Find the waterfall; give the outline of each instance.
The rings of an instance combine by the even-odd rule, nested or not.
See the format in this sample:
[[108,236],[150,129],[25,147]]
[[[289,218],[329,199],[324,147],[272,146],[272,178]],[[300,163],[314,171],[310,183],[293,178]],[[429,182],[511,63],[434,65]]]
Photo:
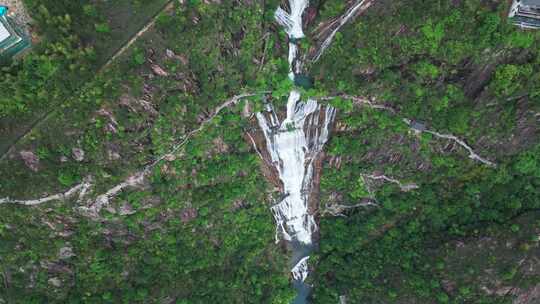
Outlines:
[[[317,225],[313,215],[309,211],[309,199],[313,188],[314,162],[328,139],[330,126],[335,116],[335,109],[331,107],[324,107],[320,105],[313,99],[308,99],[306,103],[300,100],[300,93],[296,90],[292,90],[287,103],[287,117],[280,123],[272,104],[267,104],[265,111],[256,115],[259,125],[263,132],[266,142],[266,147],[271,159],[272,164],[276,169],[283,184],[284,198],[270,208],[276,221],[276,242],[279,241],[280,236],[290,244],[293,252],[291,271],[298,290],[309,288],[303,284],[308,274],[308,267],[307,263],[310,251],[314,248],[312,238],[317,229]],[[301,297],[306,297],[307,293],[303,292]]]
[[[276,222],[276,243],[281,238],[288,242],[293,252],[291,260],[291,271],[298,294],[295,303],[305,303],[309,292],[309,286],[303,283],[309,274],[308,263],[309,255],[313,248],[313,236],[318,228],[314,216],[309,209],[310,196],[313,190],[314,164],[329,136],[329,128],[335,116],[335,108],[328,106],[321,106],[314,98],[302,102],[300,92],[294,88],[289,94],[287,105],[286,117],[280,122],[277,114],[272,104],[265,104],[265,110],[256,114],[258,123],[264,134],[267,152],[270,156],[272,166],[276,169],[283,184],[283,198],[270,208]],[[304,37],[302,26],[302,15],[308,4],[308,0],[290,0],[290,14],[280,7],[276,10],[275,17],[278,23],[284,27],[289,37],[289,56],[290,72],[289,76],[293,81],[296,74],[301,73],[302,63],[298,56],[299,50],[297,44],[297,40]]]

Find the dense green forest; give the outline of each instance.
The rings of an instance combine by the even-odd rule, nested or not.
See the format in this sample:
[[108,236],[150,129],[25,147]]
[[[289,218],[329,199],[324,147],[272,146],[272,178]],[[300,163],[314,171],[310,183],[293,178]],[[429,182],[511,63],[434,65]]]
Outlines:
[[[103,210],[100,218],[81,217],[74,203],[54,202],[45,209],[5,206],[0,214],[1,226],[0,262],[3,279],[1,298],[9,303],[141,303],[146,302],[203,303],[289,303],[294,293],[289,285],[286,262],[273,242],[275,228],[265,203],[265,182],[258,170],[257,158],[242,139],[243,127],[235,110],[224,114],[210,126],[204,134],[191,141],[179,158],[157,168],[145,189],[122,194],[120,209]],[[210,5],[194,4],[178,7],[159,16],[155,27],[105,73],[85,79],[80,69],[91,72],[99,68],[95,58],[96,46],[82,42],[88,30],[73,24],[62,9],[72,9],[69,14],[90,20],[101,17],[85,14],[94,7],[65,6],[47,0],[38,6],[38,14],[63,14],[59,17],[36,19],[44,27],[50,27],[52,20],[62,20],[67,28],[60,33],[44,33],[44,46],[8,68],[9,74],[3,74],[3,83],[9,83],[2,104],[9,118],[53,108],[53,113],[18,143],[21,149],[35,150],[39,158],[39,173],[28,170],[23,161],[13,161],[8,155],[2,165],[1,192],[10,196],[29,197],[62,190],[92,174],[99,187],[105,189],[154,158],[197,124],[201,114],[242,88],[254,72],[246,69],[246,62],[262,51],[253,45],[266,28],[261,26],[267,19],[258,3],[233,13]],[[49,52],[69,40],[74,49],[63,50],[68,54],[84,49],[90,58],[75,57],[65,66]],[[243,28],[246,32],[239,56],[229,37]],[[152,71],[151,61],[170,71],[171,77],[149,77]],[[22,107],[9,108],[14,104],[12,87],[25,94]],[[79,147],[85,153],[83,162],[71,158],[72,147]],[[50,62],[56,65],[49,75],[40,73]],[[42,89],[41,93],[28,88],[29,79],[36,79],[31,85]]]
[[[316,67],[319,85],[330,92],[373,96],[399,113],[357,107],[352,100],[337,100],[336,105],[342,110],[340,120],[348,127],[342,132],[335,134],[328,151],[329,156],[342,160],[339,165],[325,168],[322,183],[323,203],[332,204],[337,199],[352,206],[370,194],[378,200],[378,207],[365,210],[349,209],[345,218],[324,218],[321,222],[321,248],[315,268],[315,303],[335,303],[340,295],[347,295],[351,303],[512,303],[512,294],[489,294],[484,289],[516,284],[525,289],[538,283],[538,272],[526,273],[517,266],[514,259],[532,259],[538,255],[540,152],[538,141],[538,111],[540,107],[540,58],[538,32],[517,30],[504,19],[505,4],[477,1],[453,2],[400,1],[381,5],[341,32],[330,51]],[[503,239],[519,240],[511,254],[491,250],[477,255],[489,256],[489,264],[449,265],[448,260],[456,258],[453,241],[461,239],[472,241],[489,235],[491,230],[510,232]],[[498,163],[495,169],[467,160],[467,151],[429,134],[412,134],[400,117],[414,118],[437,130],[464,138]],[[361,176],[377,170],[405,182],[412,181],[420,187],[406,194],[393,184],[371,184]],[[517,224],[516,217],[531,213],[527,221]]]
[[[275,224],[269,209],[278,192],[248,135],[258,129],[253,114],[262,108],[263,95],[282,106],[293,83],[288,80],[287,39],[273,18],[280,1],[198,1],[126,0],[116,1],[24,0],[40,39],[28,55],[0,66],[0,303],[291,303],[294,296],[285,246],[275,243]],[[319,61],[307,63],[315,86],[301,89],[305,95],[323,99],[339,110],[323,162],[317,220],[320,224],[317,250],[311,260],[312,303],[513,303],[527,296],[533,301],[540,282],[540,148],[538,130],[540,114],[540,32],[515,28],[506,18],[509,2],[477,0],[380,0],[337,33],[334,41]],[[351,1],[311,1],[306,35],[299,48],[307,53],[317,47],[320,25],[343,13]],[[91,200],[70,196],[33,206],[1,203],[4,197],[23,200],[49,196],[91,181]],[[145,168],[150,172],[144,182],[121,192],[102,205],[95,197]],[[494,167],[470,158],[470,152],[457,142],[435,134],[450,134],[463,140]],[[127,50],[119,52],[148,22],[153,22]],[[230,107],[220,108],[231,96],[250,94]],[[417,122],[432,132],[412,131],[408,121]],[[370,107],[350,96],[362,96],[382,107]]]

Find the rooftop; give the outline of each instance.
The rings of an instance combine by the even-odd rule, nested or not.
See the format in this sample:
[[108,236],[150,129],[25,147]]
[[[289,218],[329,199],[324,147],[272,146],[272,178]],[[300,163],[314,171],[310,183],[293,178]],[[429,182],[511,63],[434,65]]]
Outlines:
[[4,25],[4,24],[0,22],[0,42],[1,42],[5,40],[10,37],[10,34],[8,30]]
[[519,0],[521,1],[516,1],[522,5],[527,6],[540,7],[540,0]]

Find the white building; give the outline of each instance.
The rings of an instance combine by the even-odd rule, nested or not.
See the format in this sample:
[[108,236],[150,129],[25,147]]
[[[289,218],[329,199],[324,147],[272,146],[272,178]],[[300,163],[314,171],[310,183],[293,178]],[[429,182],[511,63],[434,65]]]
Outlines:
[[509,18],[511,22],[523,28],[537,29],[540,28],[540,0],[514,0],[510,9],[509,14]]

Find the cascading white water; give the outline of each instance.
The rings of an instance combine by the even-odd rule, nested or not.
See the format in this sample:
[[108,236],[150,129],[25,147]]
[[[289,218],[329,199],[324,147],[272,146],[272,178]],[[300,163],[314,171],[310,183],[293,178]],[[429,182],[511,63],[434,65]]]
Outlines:
[[[267,150],[283,184],[284,198],[271,209],[277,224],[276,233],[276,243],[280,236],[290,244],[293,250],[292,267],[291,272],[299,293],[295,303],[305,303],[308,287],[303,283],[308,275],[308,265],[309,253],[312,249],[313,235],[317,228],[313,214],[310,214],[308,204],[313,186],[314,162],[321,151],[329,136],[329,129],[335,115],[335,109],[329,106],[325,107],[319,105],[314,99],[309,99],[305,102],[301,100],[301,96],[298,90],[293,89],[290,93],[287,104],[287,113],[285,119],[280,122],[272,105],[267,103],[265,111],[256,115],[259,125],[263,131],[266,141]],[[287,12],[281,8],[276,9],[275,17],[279,24],[283,26],[289,37],[289,50],[290,78],[294,81],[295,75],[301,72],[302,63],[298,58],[298,51],[297,40],[304,37],[302,26],[302,15],[308,4],[308,0],[289,0],[291,12]]]
[[290,0],[289,2],[291,11],[290,14],[288,13],[280,7],[275,11],[275,17],[278,23],[284,27],[290,39],[299,39],[304,37],[302,26],[302,16],[309,3],[309,0]]
[[302,67],[302,63],[298,60],[296,60],[298,56],[298,46],[296,45],[296,41],[305,37],[302,27],[302,17],[303,13],[307,7],[309,2],[308,0],[290,0],[291,14],[288,13],[280,7],[275,11],[275,18],[278,23],[283,26],[290,40],[289,47],[289,54],[288,59],[290,67],[290,72],[289,77],[294,81],[294,74],[299,73]]
[[308,213],[308,202],[313,174],[313,162],[327,140],[329,135],[328,128],[335,114],[334,108],[326,107],[324,117],[320,117],[322,108],[315,100],[310,99],[305,103],[300,100],[300,93],[294,89],[290,94],[287,106],[287,116],[280,124],[278,120],[272,105],[268,104],[265,114],[257,112],[257,119],[266,139],[267,149],[283,183],[285,198],[271,208],[277,223],[280,232],[285,240],[290,241],[295,240],[304,244],[311,244],[311,238],[316,226],[313,216]]

